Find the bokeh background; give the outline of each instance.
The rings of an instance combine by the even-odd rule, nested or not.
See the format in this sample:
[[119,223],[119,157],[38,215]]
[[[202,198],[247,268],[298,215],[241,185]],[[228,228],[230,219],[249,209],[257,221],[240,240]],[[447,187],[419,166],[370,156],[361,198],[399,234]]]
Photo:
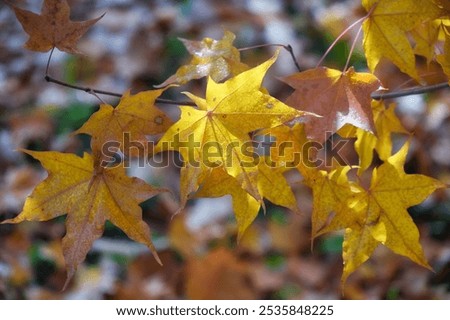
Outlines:
[[[145,247],[131,241],[118,229],[108,223],[103,237],[96,242],[67,290],[61,291],[66,278],[60,242],[65,233],[64,217],[47,222],[0,226],[0,298],[7,299],[384,299],[450,299],[450,204],[448,191],[439,191],[422,204],[409,210],[421,232],[421,242],[435,274],[380,246],[373,257],[350,277],[344,290],[340,289],[342,232],[319,237],[311,245],[310,230],[311,194],[295,173],[288,175],[304,215],[299,216],[267,202],[267,215],[261,214],[240,243],[236,242],[236,227],[229,197],[192,200],[183,214],[172,217],[178,206],[177,198],[179,175],[177,168],[140,168],[132,163],[129,173],[153,184],[170,188],[176,196],[158,196],[142,204],[144,220],[152,227],[154,241],[165,266],[159,266]],[[74,56],[55,51],[50,68],[51,75],[64,81],[117,92],[146,90],[162,82],[190,57],[177,37],[199,40],[207,36],[220,40],[225,29],[237,34],[235,45],[239,48],[268,43],[291,44],[302,69],[313,68],[334,39],[351,23],[364,15],[359,1],[293,0],[276,1],[266,0],[133,0],[71,0],[72,20],[85,20],[107,13],[78,44],[84,55]],[[81,153],[89,148],[88,136],[71,136],[98,107],[98,100],[91,95],[47,83],[43,80],[48,54],[30,52],[21,48],[27,37],[9,7],[2,0],[0,9],[0,220],[14,217],[20,212],[26,197],[46,174],[37,162],[15,150],[19,148]],[[405,171],[426,174],[450,183],[450,93],[446,90],[431,94],[397,99],[397,111],[405,127],[415,134]],[[274,97],[284,100],[292,90],[275,78],[297,72],[289,54],[284,50],[268,74],[265,85]],[[325,60],[324,65],[340,69],[344,67],[357,27],[343,38]],[[414,85],[392,65],[384,62],[378,74],[386,87],[399,88]],[[167,91],[165,98],[186,100],[179,92],[188,91],[204,96],[204,79]],[[268,58],[275,49],[265,48],[241,52],[243,61],[253,67]],[[429,83],[442,81],[443,77],[435,65],[428,67],[419,59],[419,64]],[[359,71],[366,70],[365,58],[358,44],[350,62]],[[41,1],[14,1],[16,5],[39,13]],[[178,111],[175,105],[159,105],[161,109],[176,119]],[[101,97],[115,106],[117,98]],[[355,162],[354,153],[349,149],[347,156]]]

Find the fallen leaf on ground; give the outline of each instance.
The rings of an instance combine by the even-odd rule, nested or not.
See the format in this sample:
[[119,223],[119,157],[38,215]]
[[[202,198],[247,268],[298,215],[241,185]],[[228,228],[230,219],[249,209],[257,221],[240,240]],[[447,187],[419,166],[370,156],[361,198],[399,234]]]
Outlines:
[[205,257],[193,259],[188,262],[186,270],[186,294],[189,299],[206,299],[210,300],[235,299],[255,299],[257,296],[255,291],[249,284],[249,271],[245,264],[238,260],[234,254],[225,248],[218,248],[208,253]]

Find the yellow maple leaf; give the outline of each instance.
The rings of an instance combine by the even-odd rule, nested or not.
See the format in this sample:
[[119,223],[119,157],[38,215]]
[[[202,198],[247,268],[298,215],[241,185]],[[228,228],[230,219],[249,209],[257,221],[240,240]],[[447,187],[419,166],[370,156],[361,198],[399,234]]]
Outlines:
[[[123,95],[117,107],[113,107],[107,104],[100,105],[100,109],[89,118],[74,134],[86,133],[92,136],[91,146],[94,153],[104,152],[103,148],[108,147],[108,143],[117,142],[116,147],[121,150],[127,155],[139,152],[138,148],[142,147],[147,149],[147,142],[146,135],[152,135],[165,132],[173,123],[171,119],[166,116],[166,114],[154,106],[155,101],[161,94],[165,90],[151,90],[141,92],[135,95],[131,95],[129,91]],[[147,154],[151,154],[154,148],[148,148]],[[127,140],[129,144],[125,146]]]
[[[331,231],[342,229],[348,224],[348,220],[351,219],[349,200],[359,191],[349,182],[347,174],[351,167],[346,166],[335,169],[330,172],[313,168],[308,169],[305,177],[305,184],[311,188],[313,193],[313,208],[311,220],[312,222],[312,238]],[[334,216],[330,215],[334,212]]]
[[295,197],[290,187],[283,174],[283,168],[275,168],[269,165],[267,158],[262,157],[258,166],[257,183],[257,188],[260,195],[264,198],[277,205],[285,207],[296,213],[300,213]]
[[28,154],[39,160],[49,174],[47,178],[36,187],[32,193],[26,200],[23,210],[16,218],[3,221],[3,223],[18,223],[24,221],[46,221],[67,214],[66,225],[66,234],[62,240],[63,252],[67,268],[67,284],[74,274],[78,266],[85,258],[94,241],[103,234],[104,226],[107,219],[122,230],[132,239],[148,246],[156,259],[160,263],[156,250],[151,240],[149,227],[142,219],[139,203],[165,190],[154,188],[137,178],[131,178],[126,176],[124,167],[109,168],[95,167],[93,158],[87,153],[81,158],[73,154],[54,152],[39,152],[23,150]]
[[70,8],[65,0],[44,0],[41,11],[41,15],[12,6],[17,17],[26,32],[30,37],[26,43],[25,48],[35,51],[43,52],[47,52],[55,47],[62,51],[70,53],[77,53],[76,44],[81,37],[85,34],[90,27],[103,17],[103,15],[95,19],[78,22],[70,21]]
[[415,42],[414,53],[422,56],[427,59],[427,64],[430,64],[433,60],[435,56],[435,47],[438,40],[440,26],[441,24],[440,20],[435,20],[422,23],[416,26],[411,32]]
[[237,180],[228,174],[224,168],[220,167],[211,170],[200,183],[201,186],[199,190],[195,195],[195,197],[221,197],[227,195],[231,195],[232,199],[232,204],[238,227],[238,239],[239,241],[247,229],[255,219],[261,207],[261,203],[242,188]]
[[377,151],[378,155],[381,160],[386,161],[392,154],[392,149],[393,145],[392,134],[397,133],[409,134],[409,132],[405,129],[397,116],[395,112],[395,104],[390,104],[387,109],[382,101],[373,101],[373,107],[375,115],[375,121],[377,137],[376,141],[375,150]]
[[369,73],[358,73],[352,68],[344,72],[328,68],[320,67],[291,75],[282,79],[288,84],[295,89],[294,93],[287,99],[286,104],[298,108],[320,115],[321,117],[310,118],[306,125],[305,129],[309,138],[321,142],[325,141],[334,133],[346,124],[351,124],[369,131],[373,131],[373,124],[370,94],[380,87],[380,83],[376,77]]
[[415,79],[420,81],[420,78],[415,67],[415,60],[414,53],[406,33],[412,30],[420,24],[438,18],[443,14],[442,9],[430,0],[416,1],[418,0],[363,0],[362,4],[367,11],[371,13],[368,18],[364,21],[363,26],[364,35],[363,44],[369,68],[373,73],[383,56],[393,62],[403,72]]
[[444,184],[432,178],[418,174],[406,174],[403,169],[409,144],[407,142],[396,154],[390,157],[379,167],[374,169],[371,184],[368,190],[361,192],[362,188],[356,193],[353,200],[351,220],[346,221],[346,230],[343,248],[344,269],[341,283],[345,283],[348,276],[370,257],[373,251],[379,243],[384,245],[396,253],[409,258],[418,264],[431,269],[423,253],[419,240],[419,231],[406,209],[411,206],[419,204],[438,188],[445,188]]
[[372,103],[372,107],[375,123],[376,133],[369,132],[355,127],[346,127],[338,133],[345,137],[353,137],[357,139],[355,143],[355,149],[359,157],[359,163],[358,174],[362,174],[372,163],[373,159],[373,151],[376,150],[380,159],[384,161],[388,159],[392,154],[392,133],[399,133],[408,134],[408,132],[403,126],[395,113],[395,104],[392,104],[387,108],[382,100],[377,101],[373,99]]
[[232,197],[233,208],[238,227],[238,239],[240,240],[244,233],[255,219],[260,209],[265,207],[262,198],[266,198],[273,203],[288,208],[294,212],[299,212],[295,197],[281,170],[268,166],[263,159],[258,165],[258,171],[251,182],[253,187],[258,193],[257,199],[240,185],[242,184],[235,178],[228,174],[223,166],[202,171],[200,168],[196,168],[187,164],[181,169],[180,180],[180,187],[181,203],[179,211],[182,211],[188,199],[195,197],[220,197],[228,195]]
[[258,132],[258,135],[265,136],[272,140],[269,151],[269,155],[266,161],[267,161],[274,167],[285,171],[291,169],[296,168],[302,172],[304,167],[310,168],[316,166],[313,160],[312,160],[316,154],[317,149],[313,147],[312,142],[308,140],[306,136],[304,123],[295,123],[292,127],[284,124]]
[[240,180],[242,184],[255,198],[259,197],[252,177],[257,170],[253,148],[249,133],[258,129],[276,126],[297,117],[304,116],[305,112],[296,110],[267,94],[260,91],[261,83],[266,72],[276,59],[278,55],[278,51],[271,59],[222,83],[217,83],[209,78],[206,91],[206,100],[189,93],[184,93],[197,104],[198,109],[188,106],[181,106],[181,115],[179,121],[170,127],[158,143],[157,150],[171,150],[178,151],[183,155],[184,161],[196,166],[207,167],[217,167],[224,165],[227,173]]
[[[442,67],[444,72],[450,80],[450,26],[448,26],[443,28],[445,36],[444,53],[437,56],[437,60]],[[449,79],[449,83],[450,85],[450,81]]]
[[232,45],[236,35],[229,31],[225,31],[222,40],[216,40],[209,38],[205,38],[201,41],[193,41],[184,39],[180,39],[190,53],[193,57],[189,64],[180,67],[175,74],[170,77],[161,84],[155,87],[163,87],[173,83],[183,84],[193,79],[198,79],[209,76],[215,81],[219,82],[230,76],[236,75],[248,69],[247,65],[240,62],[240,52]]

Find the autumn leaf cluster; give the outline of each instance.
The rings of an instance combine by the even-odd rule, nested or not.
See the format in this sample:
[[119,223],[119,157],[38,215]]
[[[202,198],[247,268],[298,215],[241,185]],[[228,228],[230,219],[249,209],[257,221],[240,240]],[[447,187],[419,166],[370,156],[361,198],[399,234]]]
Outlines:
[[[184,161],[180,173],[180,214],[190,198],[231,196],[240,239],[259,213],[265,211],[265,200],[289,209],[295,214],[300,212],[295,195],[284,175],[287,170],[296,170],[302,175],[302,182],[311,188],[313,197],[312,224],[312,238],[339,230],[344,231],[342,282],[372,255],[375,248],[381,244],[425,267],[430,268],[419,241],[419,233],[406,208],[420,203],[438,188],[446,187],[443,183],[423,175],[405,173],[404,167],[409,145],[408,141],[398,150],[393,150],[392,133],[409,135],[395,114],[395,105],[371,99],[372,92],[386,89],[375,74],[381,59],[387,59],[418,83],[424,83],[416,67],[416,56],[423,56],[429,64],[435,60],[450,77],[450,14],[448,1],[382,0],[361,0],[367,14],[362,20],[363,46],[367,60],[369,72],[358,72],[352,66],[342,71],[323,67],[302,71],[280,79],[295,90],[284,102],[273,97],[263,85],[264,77],[279,55],[279,51],[266,61],[252,68],[241,60],[240,51],[232,45],[236,35],[226,30],[221,40],[206,38],[200,41],[181,40],[192,56],[190,61],[155,89],[134,94],[125,91],[116,107],[104,103],[76,133],[91,135],[91,152],[81,156],[50,151],[42,152],[22,150],[39,161],[48,172],[48,177],[38,185],[26,200],[23,210],[17,217],[3,222],[44,221],[66,214],[66,234],[62,241],[69,281],[95,241],[102,235],[107,219],[121,229],[133,240],[147,245],[159,262],[158,255],[152,243],[150,229],[143,220],[139,203],[168,189],[152,187],[142,180],[128,176],[124,167],[107,161],[103,147],[110,142],[121,142],[125,132],[135,141],[147,143],[150,136],[160,136],[159,142],[147,155],[171,151],[179,151]],[[65,1],[45,0],[40,15],[12,6],[29,39],[25,45],[28,50],[44,52],[56,49],[74,54],[78,52],[75,44],[86,31],[102,18],[81,22],[71,22],[69,7]],[[329,166],[314,165],[304,147],[312,143],[323,143],[333,135],[355,139],[354,149],[360,158],[357,167],[335,162]],[[181,114],[176,122],[155,106],[161,94],[195,79],[207,78],[204,98],[184,91],[191,104],[180,106]],[[254,142],[261,137],[269,137],[271,142],[268,152],[259,153]],[[116,149],[130,157],[137,156],[120,146]],[[370,185],[361,184],[363,174],[370,177]]]

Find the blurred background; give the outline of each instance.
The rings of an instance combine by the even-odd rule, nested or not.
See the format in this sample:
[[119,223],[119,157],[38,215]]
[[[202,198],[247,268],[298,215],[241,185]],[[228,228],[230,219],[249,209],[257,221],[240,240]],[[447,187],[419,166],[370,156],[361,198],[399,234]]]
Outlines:
[[[104,236],[96,242],[67,290],[61,292],[66,276],[60,241],[65,232],[64,217],[47,222],[0,226],[0,298],[5,299],[383,299],[450,299],[450,204],[448,191],[439,191],[422,204],[409,210],[420,230],[423,248],[435,274],[380,246],[373,257],[350,277],[344,290],[340,289],[342,232],[319,237],[311,246],[310,230],[311,192],[299,182],[300,178],[294,173],[288,176],[304,215],[297,216],[285,209],[267,203],[266,215],[261,214],[240,243],[236,242],[236,227],[229,197],[192,200],[183,214],[171,217],[178,207],[177,197],[158,196],[142,204],[144,220],[152,227],[154,241],[164,265],[160,268],[146,247],[131,241],[111,224],[107,224]],[[220,40],[225,29],[236,33],[235,46],[239,48],[268,43],[291,44],[302,69],[313,68],[336,37],[349,25],[365,14],[358,0],[337,1],[325,0],[227,0],[140,0],[69,0],[73,20],[86,20],[107,13],[81,40],[78,47],[85,55],[74,56],[55,51],[50,68],[51,75],[64,81],[120,93],[128,89],[135,93],[161,83],[191,58],[177,37],[195,40],[210,37]],[[14,150],[19,148],[81,153],[89,148],[88,136],[71,136],[98,107],[98,100],[91,95],[44,82],[44,77],[48,54],[29,52],[22,48],[28,37],[5,2],[0,3],[0,220],[14,217],[21,211],[25,198],[46,175],[39,163]],[[450,183],[450,93],[446,90],[431,94],[397,99],[397,110],[404,126],[414,135],[406,169],[408,173],[423,173]],[[154,185],[169,187],[177,196],[179,173],[175,167],[157,168],[132,166],[128,172]],[[288,52],[282,51],[279,59],[269,72],[264,85],[281,101],[291,93],[291,89],[275,78],[297,72]],[[323,66],[343,69],[356,32],[356,28],[347,33],[325,60]],[[384,62],[377,73],[386,88],[398,88],[415,85],[390,64]],[[186,100],[179,92],[188,91],[204,97],[204,79],[165,92],[165,99]],[[271,56],[274,48],[242,51],[242,61],[253,67]],[[434,63],[429,68],[419,58],[418,62],[429,83],[446,81]],[[350,62],[359,71],[366,70],[365,58],[359,44]],[[41,1],[15,1],[15,5],[36,12],[40,11]],[[174,105],[159,105],[161,109],[176,119],[179,109]],[[115,106],[118,100],[107,96],[101,98]]]

